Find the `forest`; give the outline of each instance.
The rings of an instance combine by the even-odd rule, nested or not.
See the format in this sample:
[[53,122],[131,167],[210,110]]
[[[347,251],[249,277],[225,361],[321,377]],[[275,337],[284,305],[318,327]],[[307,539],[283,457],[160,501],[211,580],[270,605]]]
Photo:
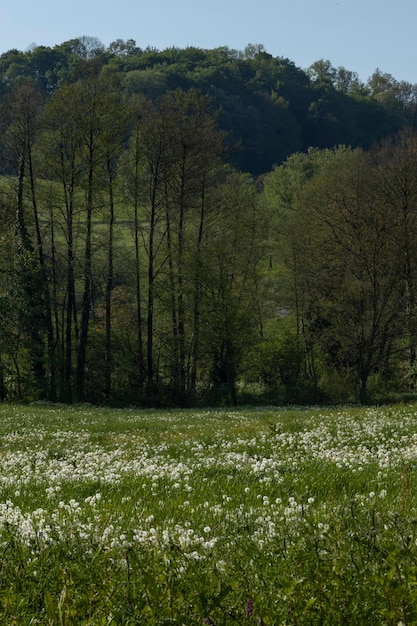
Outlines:
[[0,400],[151,406],[187,406],[248,403],[370,402],[414,393],[417,377],[417,87],[377,70],[364,84],[354,72],[321,59],[304,71],[286,58],[270,56],[262,45],[248,45],[245,50],[184,48],[142,49],[132,40],[117,40],[106,48],[95,37],[81,37],[53,47],[35,46],[24,52],[12,49],[0,56]]

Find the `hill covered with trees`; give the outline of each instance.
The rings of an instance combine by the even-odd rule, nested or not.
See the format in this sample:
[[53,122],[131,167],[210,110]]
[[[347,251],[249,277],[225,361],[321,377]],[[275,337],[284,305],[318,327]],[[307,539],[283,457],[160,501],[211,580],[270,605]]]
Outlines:
[[53,48],[38,46],[25,52],[10,50],[0,56],[0,96],[9,92],[23,76],[33,79],[45,95],[51,95],[63,84],[76,81],[82,73],[83,64],[94,59],[100,65],[103,78],[126,98],[139,93],[153,100],[173,89],[196,89],[210,96],[221,129],[227,133],[229,143],[240,148],[234,152],[234,162],[237,168],[255,175],[270,171],[273,165],[281,163],[293,152],[306,151],[309,147],[328,148],[342,144],[367,149],[377,141],[407,125],[416,126],[417,88],[409,83],[396,81],[394,77],[377,70],[364,84],[355,72],[342,67],[334,68],[329,61],[319,60],[305,71],[286,58],[272,56],[260,45],[248,45],[243,52],[224,47],[208,50],[190,47],[185,49],[171,48],[161,51],[147,48],[143,50],[132,40],[116,40],[107,49],[95,37],[85,37],[65,42]]
[[287,59],[271,57],[261,46],[249,46],[242,52],[227,49],[141,50],[134,41],[116,41],[107,48],[88,36],[50,48],[39,46],[25,52],[12,50],[0,56],[0,398],[103,402],[117,404],[178,405],[231,402],[258,397],[262,402],[367,400],[373,394],[413,391],[416,377],[417,191],[416,87],[377,71],[364,85],[354,73],[321,60],[304,72]]

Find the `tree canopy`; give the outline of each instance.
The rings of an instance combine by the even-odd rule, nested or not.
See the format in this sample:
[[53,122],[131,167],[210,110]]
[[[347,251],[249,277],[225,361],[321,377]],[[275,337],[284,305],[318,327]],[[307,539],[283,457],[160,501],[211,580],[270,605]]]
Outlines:
[[153,48],[142,49],[132,40],[115,40],[106,48],[96,37],[80,37],[52,47],[36,46],[26,51],[10,50],[0,56],[1,94],[10,91],[23,76],[32,77],[48,95],[67,82],[74,82],[81,76],[86,62],[95,60],[101,64],[101,71],[108,81],[126,95],[142,94],[153,100],[169,90],[194,88],[211,97],[218,116],[219,125],[228,135],[230,145],[240,145],[234,157],[237,168],[258,175],[269,171],[273,165],[281,163],[292,153],[306,150],[311,146],[327,148],[342,144],[366,149],[385,136],[397,131],[404,125],[415,125],[417,86],[396,79],[377,69],[365,84],[355,72],[342,67],[334,68],[329,60],[317,60],[310,68],[300,69],[289,58],[271,56],[262,45],[249,44],[242,52],[225,47],[211,49],[188,47],[183,49],[172,47],[161,51]]

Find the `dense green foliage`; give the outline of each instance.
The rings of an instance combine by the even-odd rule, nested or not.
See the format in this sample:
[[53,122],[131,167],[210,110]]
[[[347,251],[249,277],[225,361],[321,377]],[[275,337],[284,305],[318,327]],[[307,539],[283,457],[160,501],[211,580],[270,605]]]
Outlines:
[[239,401],[277,402],[354,401],[413,391],[416,382],[417,158],[415,87],[378,71],[364,85],[355,74],[321,60],[304,72],[287,59],[271,57],[261,46],[249,46],[242,52],[224,49],[142,50],[132,41],[116,41],[106,50],[97,39],[85,37],[51,48],[36,47],[24,53],[14,50],[0,56],[0,87],[0,399],[156,405],[235,404]]
[[87,625],[109,624],[250,626],[358,624],[406,625],[416,623],[417,581],[416,504],[417,417],[415,405],[383,409],[307,410],[150,411],[2,405],[0,412],[0,536],[2,551],[0,570],[0,619],[4,624]]
[[224,47],[208,50],[196,48],[140,49],[133,40],[117,40],[106,49],[96,38],[86,37],[65,42],[52,48],[39,45],[25,52],[10,50],[0,56],[0,87],[3,93],[10,91],[23,76],[34,79],[45,94],[51,94],[64,84],[79,79],[85,63],[94,60],[101,65],[103,74],[111,85],[126,97],[140,93],[153,100],[170,90],[194,88],[211,96],[221,129],[227,132],[230,145],[241,145],[232,158],[239,169],[257,175],[266,172],[294,152],[307,150],[311,146],[327,148],[342,144],[367,148],[380,139],[399,130],[404,124],[415,126],[416,114],[416,86],[377,70],[364,84],[355,72],[342,67],[334,68],[329,61],[319,60],[307,69],[299,68],[288,58],[271,56],[262,45],[248,45],[243,52]]

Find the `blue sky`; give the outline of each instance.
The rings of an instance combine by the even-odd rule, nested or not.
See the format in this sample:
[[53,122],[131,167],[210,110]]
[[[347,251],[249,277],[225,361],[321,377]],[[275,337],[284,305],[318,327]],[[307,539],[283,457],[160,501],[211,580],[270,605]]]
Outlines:
[[73,38],[86,35],[97,37],[106,45],[118,38],[136,40],[137,45],[144,48],[149,45],[161,49],[172,46],[183,47],[190,45],[205,48],[223,46],[243,50],[248,43],[263,44],[268,52],[275,56],[287,57],[301,68],[308,68],[315,60],[328,59],[334,67],[343,66],[358,73],[364,82],[377,68],[393,75],[396,79],[417,83],[417,0],[257,0],[95,0],[0,0],[0,54],[12,48],[25,50],[32,44],[52,46]]

